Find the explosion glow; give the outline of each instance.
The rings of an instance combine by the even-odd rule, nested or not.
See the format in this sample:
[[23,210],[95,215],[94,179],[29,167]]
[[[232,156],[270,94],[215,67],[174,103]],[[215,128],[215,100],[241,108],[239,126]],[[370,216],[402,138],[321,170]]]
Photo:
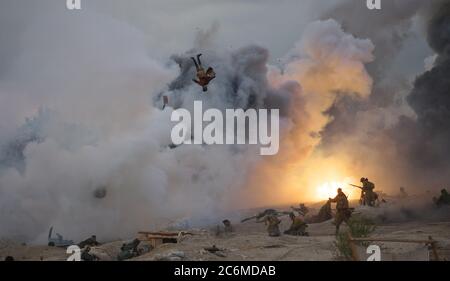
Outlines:
[[323,200],[329,198],[333,198],[336,196],[338,187],[339,188],[341,188],[346,195],[347,195],[349,199],[354,199],[358,198],[359,194],[358,189],[356,188],[349,187],[350,180],[346,180],[342,181],[331,181],[320,184],[316,189],[315,196],[318,200]]

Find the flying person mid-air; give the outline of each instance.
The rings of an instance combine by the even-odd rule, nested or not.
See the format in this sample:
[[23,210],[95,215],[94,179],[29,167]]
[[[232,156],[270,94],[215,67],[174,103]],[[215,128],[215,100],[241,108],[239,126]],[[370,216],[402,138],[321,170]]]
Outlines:
[[201,86],[204,92],[208,91],[207,90],[207,87],[211,80],[213,80],[216,76],[214,71],[213,68],[209,67],[206,72],[202,66],[200,58],[203,54],[198,54],[197,56],[197,60],[193,57],[190,58],[194,61],[197,73],[197,79],[199,80],[193,79],[193,81]]

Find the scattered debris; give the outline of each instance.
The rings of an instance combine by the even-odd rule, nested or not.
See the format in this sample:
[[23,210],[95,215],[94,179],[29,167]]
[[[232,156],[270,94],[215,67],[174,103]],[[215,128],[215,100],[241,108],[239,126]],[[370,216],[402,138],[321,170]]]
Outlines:
[[95,188],[94,194],[93,192],[94,197],[98,199],[102,199],[106,197],[107,193],[107,191],[106,187],[100,187],[96,189]]
[[271,249],[283,248],[287,246],[284,245],[277,244],[273,245],[267,245],[262,247],[262,248]]
[[222,257],[226,257],[226,255],[222,252],[226,249],[221,249],[217,247],[216,246],[216,245],[211,246],[213,247],[205,247],[204,250],[217,256]]
[[213,247],[205,247],[204,250],[209,251],[207,252],[214,253],[220,251],[222,251],[222,249],[217,248],[216,245],[211,246]]
[[184,259],[185,258],[185,254],[183,251],[173,250],[165,254],[159,254],[154,257],[154,260],[157,261],[180,261]]
[[163,96],[163,105],[162,110],[164,110],[168,104],[169,102],[169,97],[167,96]]

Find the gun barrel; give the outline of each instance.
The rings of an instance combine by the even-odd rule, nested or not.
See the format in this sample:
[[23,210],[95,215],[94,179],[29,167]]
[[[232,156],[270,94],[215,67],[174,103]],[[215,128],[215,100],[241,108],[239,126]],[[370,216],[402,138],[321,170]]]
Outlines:
[[251,217],[245,218],[241,220],[241,223],[251,220],[257,218],[257,216],[253,216]]
[[348,184],[351,186],[361,189],[363,189],[363,187],[352,184]]

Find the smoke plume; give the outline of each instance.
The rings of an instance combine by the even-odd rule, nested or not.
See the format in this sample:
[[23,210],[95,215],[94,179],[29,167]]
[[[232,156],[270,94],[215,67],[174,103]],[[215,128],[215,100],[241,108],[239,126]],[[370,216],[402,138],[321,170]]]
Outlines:
[[[222,23],[213,23],[210,29],[200,29],[192,42],[169,41],[182,49],[167,57],[163,42],[169,35],[149,37],[125,19],[91,8],[76,13],[62,12],[52,0],[43,4],[9,1],[0,12],[0,170],[0,237],[10,237],[33,242],[44,242],[50,225],[68,238],[79,239],[96,233],[100,240],[130,237],[140,230],[156,229],[176,219],[189,217],[192,225],[216,220],[228,209],[315,199],[314,188],[325,181],[365,176],[376,179],[377,187],[394,188],[402,184],[432,188],[448,179],[448,161],[450,129],[446,122],[450,116],[450,102],[448,98],[450,62],[450,1],[384,1],[383,14],[376,16],[358,1],[340,1],[320,18],[291,35],[297,42],[275,66],[272,62],[270,48],[260,44],[247,44],[230,48],[217,43]],[[170,138],[172,110],[178,108],[192,109],[195,100],[203,100],[204,108],[281,109],[280,153],[273,157],[260,157],[256,146],[230,145],[209,146],[185,145],[172,147]],[[418,34],[415,25],[425,22],[429,45],[438,56],[429,69],[418,77],[413,85],[402,74],[409,65],[401,57],[403,52],[412,48],[409,40]],[[217,76],[206,94],[192,81],[195,71],[190,57],[202,52],[202,63],[215,69]],[[169,97],[169,107],[162,111],[162,96]],[[13,33],[9,26],[17,26]],[[17,20],[12,14],[22,15]]]

